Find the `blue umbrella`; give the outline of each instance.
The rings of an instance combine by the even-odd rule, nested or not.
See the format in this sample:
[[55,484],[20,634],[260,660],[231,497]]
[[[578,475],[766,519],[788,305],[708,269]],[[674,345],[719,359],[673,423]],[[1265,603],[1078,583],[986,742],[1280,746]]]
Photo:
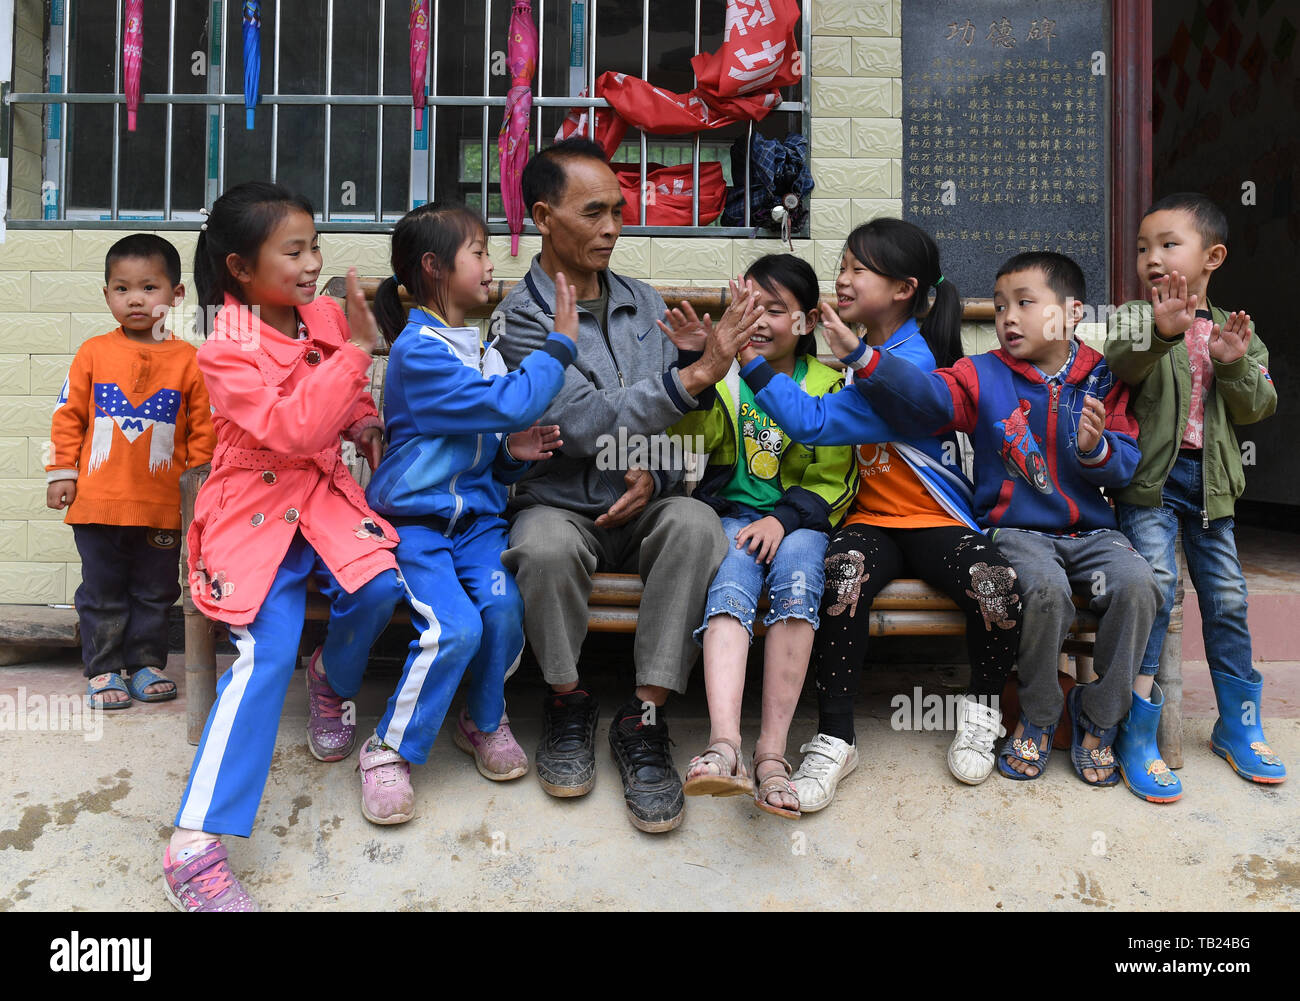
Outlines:
[[246,111],[246,128],[251,131],[254,127],[254,108],[259,102],[260,68],[260,25],[261,5],[260,0],[247,0],[243,4],[243,24],[242,28],[244,57],[244,92]]

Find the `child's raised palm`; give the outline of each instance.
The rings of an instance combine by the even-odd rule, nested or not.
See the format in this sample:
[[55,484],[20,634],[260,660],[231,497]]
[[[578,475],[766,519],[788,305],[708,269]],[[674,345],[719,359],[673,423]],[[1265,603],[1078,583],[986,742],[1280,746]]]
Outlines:
[[829,302],[823,301],[820,307],[821,320],[828,346],[836,357],[845,358],[857,350],[861,340],[858,335],[845,324]]
[[355,266],[348,270],[346,282],[346,313],[349,330],[349,342],[368,354],[372,354],[380,342],[380,334],[374,316],[367,303],[358,281]]
[[556,299],[554,330],[568,337],[576,343],[579,330],[576,289],[569,282],[563,272],[557,272],[555,277]]
[[1221,327],[1217,324],[1212,326],[1208,344],[1208,350],[1213,360],[1222,364],[1228,364],[1238,360],[1246,355],[1252,335],[1249,314],[1240,311],[1232,313]]
[[540,461],[551,458],[554,452],[563,445],[558,425],[541,425],[536,423],[526,430],[512,433],[507,436],[507,446],[511,455],[518,461]]
[[684,300],[679,307],[674,307],[666,312],[664,320],[656,320],[658,327],[680,351],[695,352],[703,352],[709,334],[712,330],[712,321],[708,312],[702,318],[698,317],[690,303]]
[[1153,284],[1151,290],[1155,326],[1161,336],[1168,339],[1178,336],[1187,330],[1194,320],[1198,297],[1194,294],[1188,295],[1186,278],[1174,270],[1164,279]]

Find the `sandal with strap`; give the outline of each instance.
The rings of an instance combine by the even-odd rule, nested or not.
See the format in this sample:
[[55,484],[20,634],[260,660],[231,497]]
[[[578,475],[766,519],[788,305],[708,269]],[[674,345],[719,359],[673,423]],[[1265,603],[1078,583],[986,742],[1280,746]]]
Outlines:
[[[137,701],[148,703],[153,703],[174,700],[177,696],[177,688],[176,683],[150,667],[139,667],[134,670],[126,682],[130,695]],[[169,690],[152,693],[146,691],[148,687],[155,684],[165,684],[170,686]]]
[[707,795],[722,797],[749,794],[753,789],[753,783],[741,760],[739,744],[723,737],[712,742],[703,753],[691,759],[686,774],[701,764],[718,768],[717,773],[704,773],[687,779],[683,786],[683,794],[692,796]]
[[752,765],[755,777],[760,764],[772,761],[780,763],[784,771],[784,777],[778,773],[770,775],[755,787],[754,798],[757,806],[764,811],[787,818],[797,819],[803,816],[797,807],[792,810],[771,805],[767,799],[775,792],[786,792],[798,803],[799,799],[797,790],[791,780],[792,766],[782,755],[774,752],[763,752],[754,754]]
[[[1121,780],[1112,747],[1118,732],[1118,725],[1103,729],[1092,722],[1083,711],[1081,703],[1083,685],[1075,685],[1067,695],[1066,704],[1072,727],[1071,750],[1071,761],[1078,777],[1089,786],[1100,788],[1117,785]],[[1090,781],[1083,775],[1086,768],[1098,770],[1110,769],[1110,775],[1102,781]],[[1082,742],[1085,731],[1100,738],[1100,747],[1088,749],[1083,746]]]
[[[92,709],[111,710],[124,709],[131,705],[130,691],[120,675],[115,672],[109,672],[92,677],[88,680],[85,696],[87,705]],[[107,691],[118,691],[128,694],[128,699],[109,702],[95,696],[100,696]]]
[[[1037,726],[1028,721],[1022,711],[1019,717],[1022,732],[1021,736],[1009,736],[999,752],[997,764],[999,772],[1006,777],[1018,781],[1028,781],[1040,778],[1045,772],[1052,749],[1052,743],[1057,723],[1045,728]],[[1037,774],[1031,775],[1018,771],[1010,766],[1009,759],[1014,759],[1038,769]]]

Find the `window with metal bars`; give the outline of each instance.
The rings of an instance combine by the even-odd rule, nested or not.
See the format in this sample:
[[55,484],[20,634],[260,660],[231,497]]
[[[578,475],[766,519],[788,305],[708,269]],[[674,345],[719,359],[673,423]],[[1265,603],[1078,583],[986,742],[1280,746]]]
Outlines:
[[[260,101],[251,131],[244,124],[242,4],[231,0],[145,0],[141,100],[135,132],[125,126],[122,59],[123,5],[115,0],[49,0],[46,6],[47,88],[44,94],[10,94],[9,104],[45,105],[43,219],[11,221],[11,225],[128,228],[190,228],[221,191],[244,180],[271,178],[310,197],[325,230],[385,230],[409,208],[434,198],[460,202],[485,213],[494,233],[506,233],[496,143],[510,80],[504,57],[512,0],[430,0],[432,23],[424,128],[414,129],[409,76],[409,0],[262,0]],[[687,92],[695,85],[689,57],[722,44],[725,0],[532,0],[540,39],[529,143],[549,145],[570,107],[606,105],[603,100],[577,96],[605,70],[629,73],[670,91]],[[720,161],[727,185],[747,183],[732,176],[731,149],[756,133],[775,138],[809,133],[806,72],[802,84],[782,92],[783,103],[763,121],[684,136],[646,135],[633,128],[613,159],[645,167]],[[714,225],[627,228],[628,234],[752,235],[754,228]],[[809,28],[800,23],[805,50]]]

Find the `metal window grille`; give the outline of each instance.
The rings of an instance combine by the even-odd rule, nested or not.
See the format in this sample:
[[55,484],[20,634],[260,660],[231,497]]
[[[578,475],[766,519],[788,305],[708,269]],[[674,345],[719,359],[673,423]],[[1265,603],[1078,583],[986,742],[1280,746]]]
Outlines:
[[[205,166],[211,164],[203,191],[208,205],[225,189],[227,170],[227,108],[244,104],[243,92],[230,93],[228,68],[229,0],[208,0],[208,28],[212,35],[205,93],[177,93],[175,88],[177,0],[168,1],[167,92],[142,93],[141,105],[165,105],[165,156],[161,211],[146,215],[124,213],[120,201],[122,161],[122,4],[116,1],[112,93],[66,92],[71,59],[69,21],[76,14],[77,0],[55,0],[52,8],[46,93],[8,93],[4,97],[6,118],[12,105],[46,105],[44,186],[57,192],[57,198],[45,199],[43,220],[9,220],[11,228],[137,228],[143,220],[156,229],[193,229],[201,205],[178,206],[173,196],[173,116],[178,107],[205,107]],[[270,178],[279,175],[281,108],[306,105],[323,107],[322,190],[303,192],[319,203],[318,220],[330,231],[387,231],[400,213],[384,207],[384,108],[410,106],[409,91],[384,92],[384,61],[401,48],[385,37],[384,23],[390,2],[407,10],[406,0],[378,0],[378,94],[334,94],[335,0],[325,0],[324,92],[313,95],[281,92],[282,12],[295,0],[274,0],[273,38],[263,40],[263,50],[272,49],[271,86],[259,99],[270,113]],[[481,134],[478,144],[479,204],[494,234],[508,232],[502,213],[490,213],[489,180],[496,158],[495,129],[507,98],[490,94],[493,53],[493,0],[483,0],[482,94],[440,94],[432,54],[441,52],[445,8],[465,10],[462,5],[433,0],[425,132],[417,134],[411,114],[408,136],[411,160],[408,206],[422,204],[437,187],[437,160],[429,147],[437,135],[440,110],[482,108]],[[334,112],[355,107],[375,108],[375,193],[373,209],[342,219],[331,208],[331,160]],[[113,107],[109,202],[99,219],[68,216],[68,149],[77,112],[97,105]],[[624,228],[627,235],[692,236],[751,236],[749,176],[745,176],[744,226],[699,225],[699,164],[702,150],[723,154],[731,141],[710,141],[708,132],[684,141],[648,137],[642,132],[622,149],[639,154],[642,192],[646,189],[648,155],[652,149],[669,161],[693,163],[692,226],[646,226],[646,198],[640,199],[640,225]],[[544,110],[609,106],[605,99],[543,93],[548,0],[535,0],[534,11],[539,30],[539,57],[534,82],[532,147],[551,140],[542,131]],[[783,100],[772,113],[797,113],[802,134],[810,137],[809,17],[801,17],[804,73],[797,100]],[[594,93],[599,39],[598,0],[574,0],[565,7],[582,5],[585,22],[585,83],[588,95]],[[649,74],[651,0],[641,0],[641,77]],[[693,0],[695,54],[701,50],[701,0]],[[746,149],[752,144],[754,122],[745,131]],[[149,32],[145,46],[156,45],[157,32]],[[587,118],[591,135],[595,126],[593,114]],[[526,222],[525,233],[536,231]],[[495,25],[504,35],[505,23]]]

